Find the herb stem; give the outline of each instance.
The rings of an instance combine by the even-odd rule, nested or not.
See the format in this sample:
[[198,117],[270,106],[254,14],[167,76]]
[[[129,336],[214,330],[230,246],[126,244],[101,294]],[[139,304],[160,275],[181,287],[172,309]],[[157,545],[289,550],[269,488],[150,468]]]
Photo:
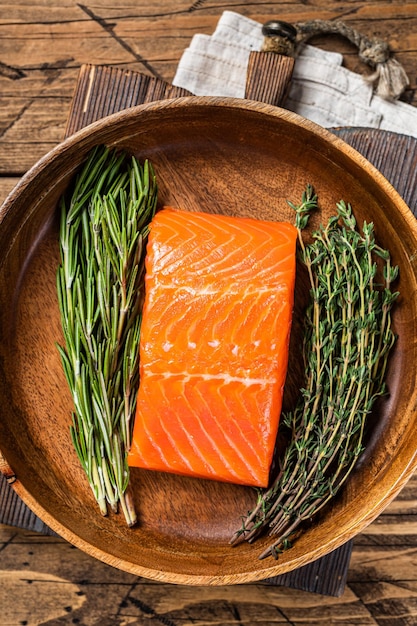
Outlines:
[[157,187],[152,167],[146,161],[143,166],[134,158],[99,145],[90,153],[71,190],[61,198],[60,246],[61,262],[57,275],[57,290],[65,347],[58,347],[69,387],[73,397],[75,410],[70,432],[73,444],[102,514],[107,514],[107,504],[115,512],[120,504],[128,525],[134,525],[136,518],[132,495],[128,492],[129,476],[127,453],[130,445],[132,421],[139,382],[138,351],[144,281],[144,255],[148,226],[156,210]]
[[[312,187],[308,186],[299,205],[289,203],[295,211],[300,257],[307,270],[310,286],[310,302],[307,309],[303,348],[306,381],[295,409],[282,417],[280,427],[287,436],[288,444],[280,461],[279,474],[268,489],[259,492],[256,506],[242,521],[242,526],[231,539],[232,544],[253,541],[265,531],[277,538],[259,557],[276,556],[283,550],[288,548],[302,523],[314,516],[335,496],[352,471],[363,449],[366,421],[377,397],[385,392],[384,380],[390,350],[396,340],[391,325],[391,308],[399,293],[390,290],[399,269],[391,266],[389,253],[376,244],[372,224],[365,223],[359,231],[351,207],[342,201],[337,204],[337,213],[313,233],[311,244],[305,242],[302,232],[308,223],[311,212],[317,209],[318,203]],[[374,280],[377,270],[375,255],[382,260],[384,280],[382,287]]]

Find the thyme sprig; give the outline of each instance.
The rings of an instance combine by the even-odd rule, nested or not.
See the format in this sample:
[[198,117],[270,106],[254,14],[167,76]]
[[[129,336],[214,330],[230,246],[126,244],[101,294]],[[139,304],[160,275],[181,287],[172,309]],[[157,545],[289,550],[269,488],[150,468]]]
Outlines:
[[[295,211],[301,259],[307,269],[310,285],[310,302],[307,310],[303,350],[306,381],[295,409],[283,417],[281,427],[289,433],[289,442],[280,461],[278,475],[269,489],[259,492],[257,506],[243,519],[242,526],[233,537],[230,543],[251,542],[266,530],[274,537],[273,543],[260,554],[260,558],[277,555],[290,546],[302,523],[312,518],[333,498],[345,482],[364,448],[365,423],[377,397],[386,392],[384,380],[388,356],[396,338],[391,327],[391,309],[399,293],[391,289],[399,269],[391,265],[390,254],[376,243],[372,224],[364,222],[360,233],[350,205],[342,201],[337,204],[337,213],[313,233],[311,244],[304,243],[302,231],[308,224],[310,214],[319,206],[312,186],[307,186],[299,205],[289,203]],[[377,260],[383,265],[381,284]]]
[[147,161],[142,165],[133,157],[99,146],[92,150],[77,178],[71,192],[61,196],[60,245],[61,263],[57,273],[57,289],[65,346],[58,346],[65,374],[74,402],[71,436],[73,444],[102,514],[107,515],[108,505],[117,512],[119,503],[129,526],[137,522],[134,506],[128,487],[129,475],[127,459],[139,378],[138,351],[144,283],[144,250],[149,224],[156,210],[157,187],[152,167]]

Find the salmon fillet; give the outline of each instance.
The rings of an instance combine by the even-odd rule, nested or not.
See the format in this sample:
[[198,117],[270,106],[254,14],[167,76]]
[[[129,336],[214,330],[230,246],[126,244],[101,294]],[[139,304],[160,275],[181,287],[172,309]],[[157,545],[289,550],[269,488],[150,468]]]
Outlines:
[[140,382],[132,443],[128,458],[129,465],[144,468],[261,487],[267,486],[278,427],[287,368],[288,350],[294,295],[296,230],[290,223],[267,222],[254,219],[186,212],[178,209],[164,208],[153,218],[147,247],[144,306],[140,343]]

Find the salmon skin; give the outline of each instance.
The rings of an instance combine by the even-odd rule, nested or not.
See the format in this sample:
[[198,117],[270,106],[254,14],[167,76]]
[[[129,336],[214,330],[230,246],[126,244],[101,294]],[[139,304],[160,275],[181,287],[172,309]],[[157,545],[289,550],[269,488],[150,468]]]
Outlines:
[[201,213],[193,213],[171,208],[162,208],[151,222],[146,259],[145,296],[140,343],[140,382],[132,443],[127,462],[132,466],[261,487],[267,487],[281,410],[283,390],[286,376],[295,279],[295,254],[297,231],[291,224]]

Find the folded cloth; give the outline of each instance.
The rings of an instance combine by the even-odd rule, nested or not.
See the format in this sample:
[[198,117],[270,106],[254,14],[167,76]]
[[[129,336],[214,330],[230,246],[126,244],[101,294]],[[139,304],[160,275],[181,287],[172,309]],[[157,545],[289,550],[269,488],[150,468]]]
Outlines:
[[[360,75],[342,67],[343,58],[341,54],[327,51],[306,44],[298,51],[288,96],[285,102],[286,108],[325,127],[349,126],[375,128],[401,133],[417,137],[417,108],[400,101],[387,101],[374,94],[372,85]],[[196,34],[180,60],[173,84],[186,89],[196,95],[210,95],[243,98],[245,93],[246,75],[250,51],[260,51],[263,42],[262,25],[255,21],[231,11],[224,11],[212,36]]]

